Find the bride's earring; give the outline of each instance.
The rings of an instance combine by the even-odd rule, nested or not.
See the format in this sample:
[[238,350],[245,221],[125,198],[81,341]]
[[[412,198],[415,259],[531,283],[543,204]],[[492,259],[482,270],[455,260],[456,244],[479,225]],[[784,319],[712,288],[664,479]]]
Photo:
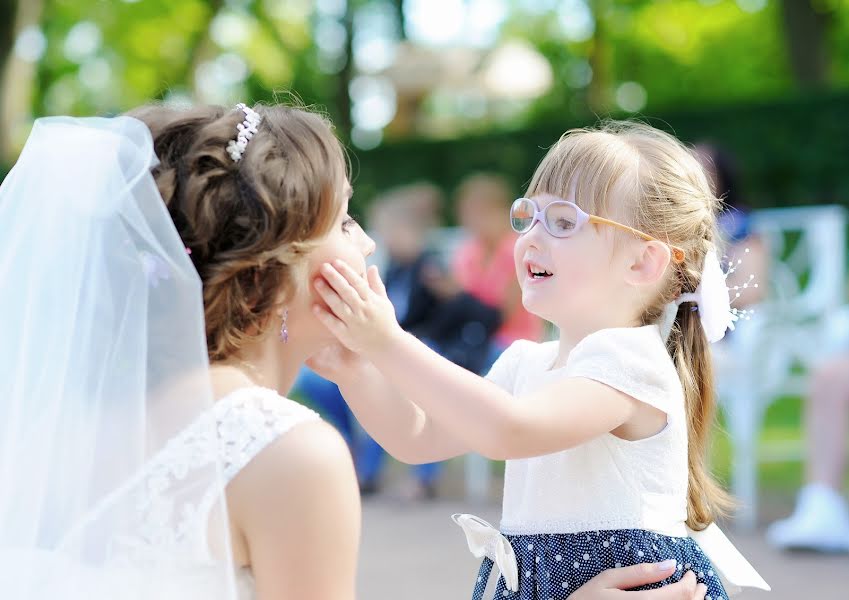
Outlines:
[[288,343],[289,339],[289,334],[287,326],[288,309],[284,309],[283,313],[283,317],[282,323],[279,334],[280,340],[284,343]]

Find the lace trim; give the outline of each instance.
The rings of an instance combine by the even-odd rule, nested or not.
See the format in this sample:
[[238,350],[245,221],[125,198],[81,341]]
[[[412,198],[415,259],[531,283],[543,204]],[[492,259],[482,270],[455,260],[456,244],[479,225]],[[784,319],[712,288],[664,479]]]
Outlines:
[[[218,402],[213,409],[218,426],[218,438],[220,442],[220,452],[218,457],[221,462],[226,485],[258,454],[268,445],[296,425],[304,422],[319,420],[319,415],[314,411],[294,402],[283,399],[273,390],[258,387],[239,389]],[[285,402],[285,407],[280,405]]]
[[[118,560],[165,560],[165,556],[175,557],[208,556],[206,545],[206,524],[210,511],[228,483],[265,447],[296,425],[321,419],[314,411],[280,397],[275,391],[258,387],[239,389],[221,399],[163,447],[146,469],[104,503],[79,529],[93,522],[107,511],[114,500],[129,491],[138,514],[134,533],[115,537],[112,548]],[[200,481],[208,486],[200,496],[192,487],[191,476],[195,473],[201,474]],[[200,470],[221,468],[220,476],[211,478]],[[192,500],[180,498],[182,492]]]

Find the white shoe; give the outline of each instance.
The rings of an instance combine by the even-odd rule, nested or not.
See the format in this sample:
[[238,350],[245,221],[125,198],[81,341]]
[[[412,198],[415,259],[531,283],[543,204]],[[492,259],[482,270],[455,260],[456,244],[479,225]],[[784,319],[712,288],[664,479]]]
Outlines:
[[769,526],[766,533],[767,541],[774,546],[783,549],[801,549],[825,552],[849,552],[849,508],[841,495],[830,487],[820,484],[809,484],[800,490],[796,509],[790,517],[776,522]]

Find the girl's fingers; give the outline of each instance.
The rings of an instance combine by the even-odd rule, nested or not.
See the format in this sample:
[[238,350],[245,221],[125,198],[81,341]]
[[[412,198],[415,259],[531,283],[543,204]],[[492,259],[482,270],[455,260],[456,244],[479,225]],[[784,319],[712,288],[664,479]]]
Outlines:
[[695,594],[693,595],[692,600],[705,600],[707,593],[707,587],[704,583],[700,583],[696,588]]
[[331,264],[326,264],[321,268],[321,273],[327,283],[352,310],[362,304],[362,299],[359,294],[337,270]]
[[352,309],[328,283],[322,279],[318,279],[315,283],[315,287],[319,295],[324,301],[332,312],[335,317],[344,321],[345,319],[350,317],[352,313]]
[[367,277],[369,285],[372,291],[382,297],[386,297],[387,296],[385,287],[379,274],[378,268],[375,266],[370,266],[367,272]]
[[336,337],[341,340],[346,331],[346,327],[344,323],[324,308],[319,305],[313,305],[313,313],[322,324]]
[[345,262],[339,259],[335,260],[333,265],[336,269],[346,280],[353,289],[356,290],[362,300],[368,299],[369,287],[366,281],[358,274]]

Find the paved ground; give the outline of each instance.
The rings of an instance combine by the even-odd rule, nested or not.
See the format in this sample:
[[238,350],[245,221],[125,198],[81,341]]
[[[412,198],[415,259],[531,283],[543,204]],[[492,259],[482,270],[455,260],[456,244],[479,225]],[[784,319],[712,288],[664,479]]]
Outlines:
[[[461,600],[469,598],[479,563],[468,551],[462,532],[449,518],[454,512],[469,512],[480,516],[494,524],[498,524],[500,509],[496,502],[485,505],[472,505],[460,499],[448,499],[427,503],[410,504],[382,497],[364,502],[364,528],[358,598],[362,600]],[[826,556],[811,554],[785,554],[774,551],[764,543],[761,530],[753,534],[741,534],[726,530],[727,534],[773,587],[771,594],[754,591],[744,593],[741,598],[780,600],[849,600],[849,556]]]

